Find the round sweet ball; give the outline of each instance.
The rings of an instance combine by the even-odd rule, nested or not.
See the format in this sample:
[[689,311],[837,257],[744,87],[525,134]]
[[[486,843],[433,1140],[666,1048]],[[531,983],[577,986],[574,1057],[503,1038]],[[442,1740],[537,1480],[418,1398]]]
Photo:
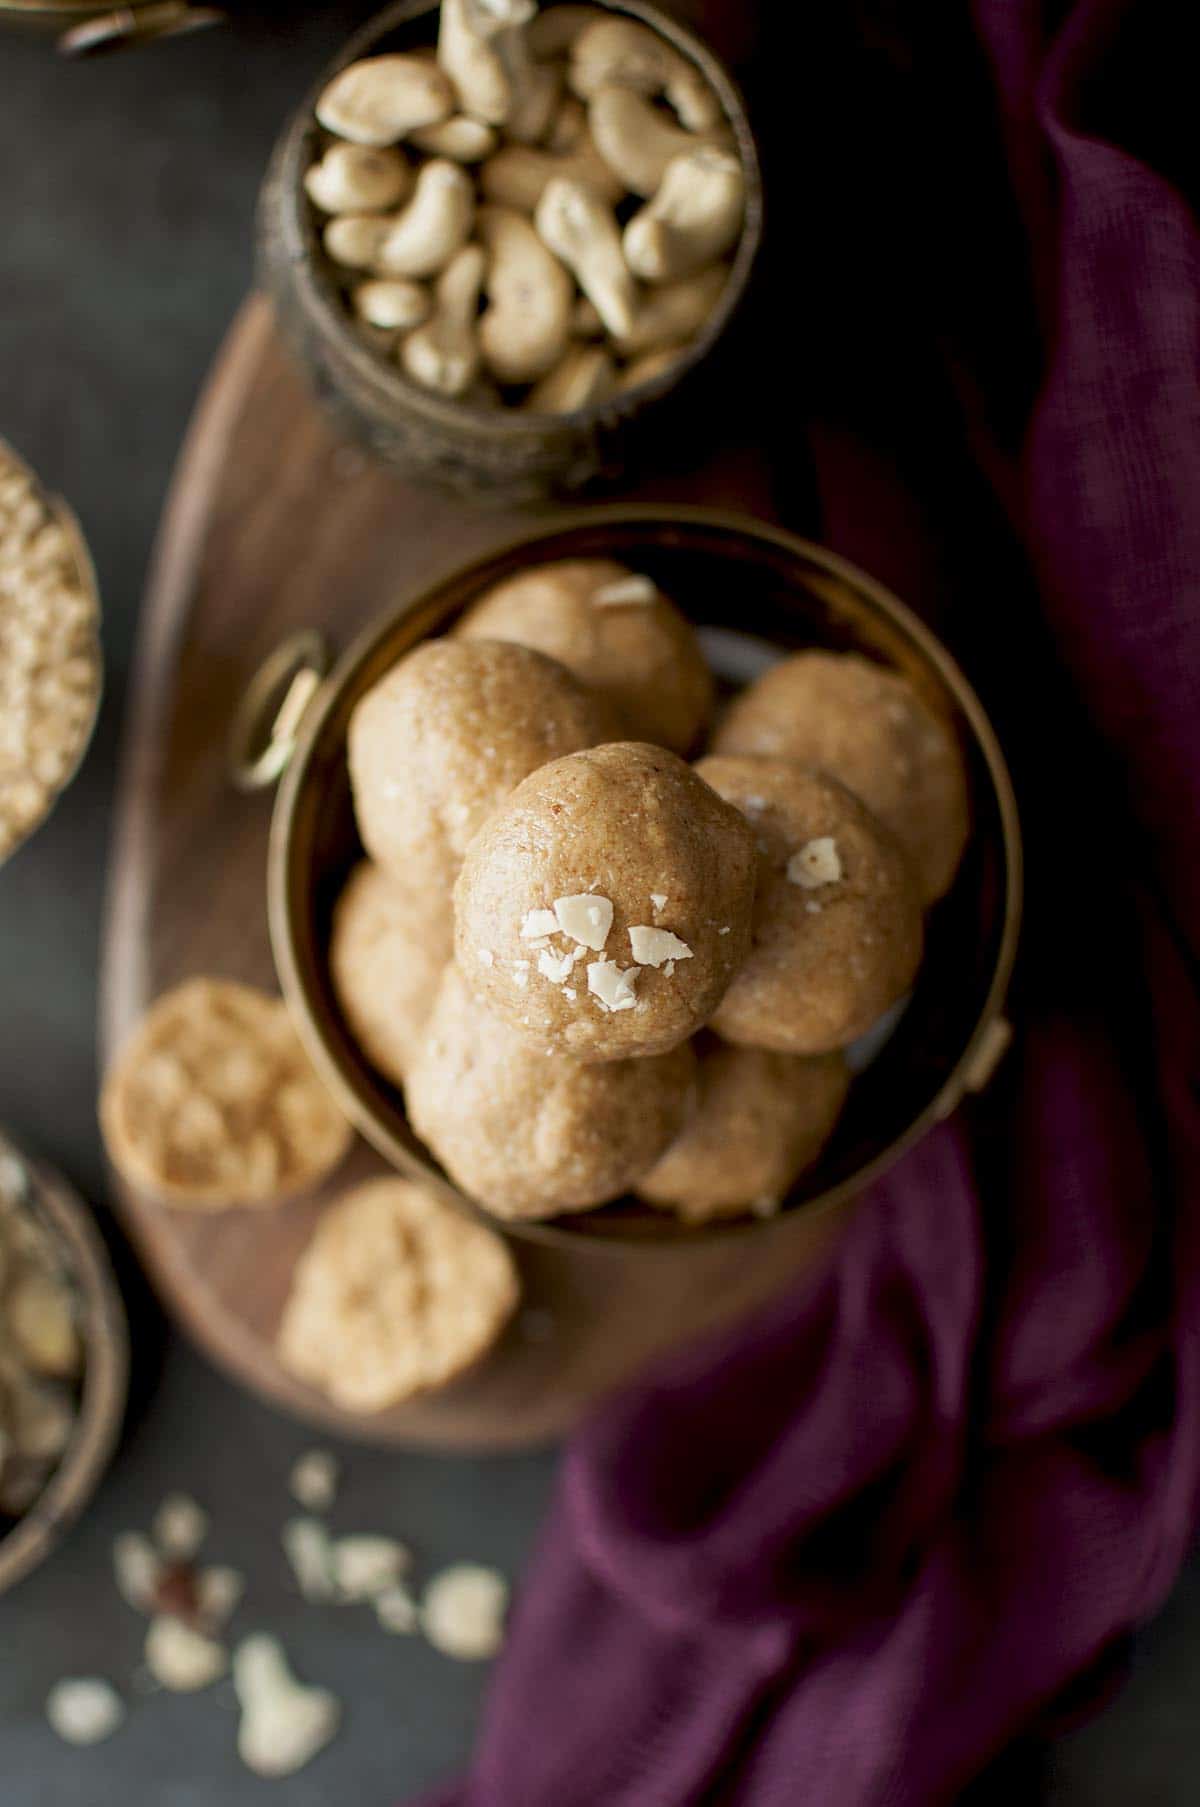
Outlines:
[[692,627],[677,608],[648,577],[611,560],[585,559],[538,565],[492,587],[465,615],[457,630],[459,635],[517,642],[552,656],[613,705],[628,736],[662,744],[684,755],[695,745],[712,709],[713,680]]
[[849,1086],[850,1072],[840,1052],[809,1058],[726,1044],[707,1037],[699,1056],[697,1104],[673,1145],[637,1185],[639,1197],[693,1225],[752,1212],[766,1216],[776,1211],[796,1180],[819,1156],[839,1118]]
[[845,785],[889,828],[913,862],[924,903],[932,903],[950,887],[967,841],[969,820],[967,783],[960,749],[951,725],[932,709],[903,675],[856,655],[807,650],[771,668],[732,703],[713,738],[714,753],[789,759],[821,770]]
[[610,711],[557,662],[532,649],[496,641],[435,639],[410,652],[361,699],[351,717],[348,738],[349,769],[360,835],[370,856],[408,883],[450,884],[472,835],[492,809],[528,774],[547,761],[613,736]]
[[844,1047],[861,1035],[910,989],[922,955],[922,914],[912,871],[898,843],[855,796],[830,777],[778,760],[711,756],[697,766],[706,781],[752,823],[760,858],[752,948],[713,1016],[712,1027],[729,1042],[792,1054],[817,1055]]
[[444,889],[407,886],[372,861],[362,861],[352,872],[334,908],[330,946],[330,971],[334,990],[350,1031],[371,1064],[389,1080],[400,1085],[425,1025],[443,971],[453,953],[453,918],[450,894]]
[[551,763],[525,779],[489,819],[469,847],[455,891],[456,958],[477,999],[539,1049],[599,1062],[667,1052],[692,1034],[711,1016],[749,948],[756,865],[754,838],[743,817],[670,751],[649,744],[622,742],[590,749]]
[[587,1209],[623,1195],[658,1158],[679,1131],[691,1104],[696,1061],[688,1044],[655,1058],[590,1066],[533,1049],[478,1001],[452,964],[443,976],[421,1051],[410,1069],[407,1096],[410,1123],[462,1190],[504,1219],[534,1219]]

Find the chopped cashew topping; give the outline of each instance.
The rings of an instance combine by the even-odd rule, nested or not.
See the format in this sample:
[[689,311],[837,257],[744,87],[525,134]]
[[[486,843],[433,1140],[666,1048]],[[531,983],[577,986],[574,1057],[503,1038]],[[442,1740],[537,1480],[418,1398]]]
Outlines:
[[539,957],[538,969],[547,979],[556,984],[563,984],[573,970],[574,960],[571,952],[558,957],[548,949],[544,949]]
[[590,600],[594,607],[612,607],[636,604],[651,604],[658,595],[657,587],[648,576],[632,574],[627,577],[616,580],[593,591]]
[[667,962],[693,958],[693,951],[689,945],[669,930],[645,925],[636,925],[629,929],[630,944],[635,961],[644,966],[661,967]]
[[595,951],[603,951],[612,924],[613,916],[613,904],[609,899],[595,894],[585,893],[556,899],[553,906],[559,929],[576,942]]
[[636,982],[641,970],[639,966],[620,969],[614,961],[606,960],[590,963],[587,968],[588,988],[605,1010],[614,1012],[635,1007],[636,1001]]
[[535,909],[528,912],[525,917],[520,930],[521,939],[534,940],[555,934],[558,929],[558,922],[553,910]]
[[650,900],[653,908],[656,914],[660,913],[665,909],[668,899],[667,894],[655,893],[651,893]]
[[843,869],[835,841],[832,836],[822,836],[809,841],[790,857],[787,867],[787,880],[806,889],[815,889],[839,881],[843,875]]

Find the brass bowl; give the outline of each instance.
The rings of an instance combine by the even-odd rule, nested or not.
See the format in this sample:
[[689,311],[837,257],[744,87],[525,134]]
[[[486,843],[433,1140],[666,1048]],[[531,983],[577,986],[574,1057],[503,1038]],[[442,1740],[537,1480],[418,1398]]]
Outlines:
[[[810,646],[859,651],[900,670],[956,725],[968,769],[972,813],[971,840],[954,885],[929,918],[926,956],[911,998],[881,1051],[856,1080],[837,1130],[818,1164],[803,1176],[776,1218],[730,1220],[695,1229],[630,1200],[554,1221],[504,1224],[514,1236],[563,1247],[678,1245],[762,1235],[812,1234],[812,1218],[847,1202],[986,1079],[1008,1036],[1003,1011],[1016,947],[1021,901],[1021,843],[1015,799],[1002,752],[981,705],[955,661],[931,632],[886,589],[842,559],[787,532],[699,507],[592,508],[510,542],[406,601],[355,642],[326,679],[304,669],[288,702],[282,745],[260,752],[253,768],[266,779],[291,752],[275,806],[269,851],[268,896],[272,945],[282,987],[312,1059],[350,1119],[396,1169],[437,1187],[485,1221],[495,1221],[455,1190],[409,1127],[401,1094],[367,1064],[342,1018],[330,980],[327,953],[332,908],[361,847],[354,820],[346,762],[347,726],[356,703],[402,655],[428,636],[443,632],[484,588],[534,563],[564,558],[611,557],[647,572],[688,611],[722,665]],[[276,701],[286,688],[291,647],[263,682]],[[296,663],[313,664],[302,642]]]
[[423,388],[364,344],[346,311],[332,266],[325,257],[303,181],[320,137],[313,113],[317,97],[338,68],[380,50],[432,43],[436,0],[396,0],[351,38],[305,98],[276,147],[262,191],[259,215],[259,265],[262,284],[273,298],[281,326],[318,394],[345,431],[391,465],[465,493],[523,502],[578,488],[600,474],[611,475],[624,466],[635,426],[694,372],[722,335],[745,291],[761,234],[762,202],[758,155],[741,96],[723,66],[697,38],[645,0],[597,0],[606,10],[643,21],[697,66],[722,103],[746,176],[746,210],[743,231],[722,296],[703,328],[668,370],[624,393],[572,412],[550,415],[447,398]]

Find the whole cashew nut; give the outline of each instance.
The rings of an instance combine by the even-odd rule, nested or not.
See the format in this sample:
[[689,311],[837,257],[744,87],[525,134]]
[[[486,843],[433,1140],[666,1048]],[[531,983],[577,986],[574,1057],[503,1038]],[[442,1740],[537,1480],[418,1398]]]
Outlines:
[[394,216],[357,214],[336,216],[328,221],[323,234],[323,244],[328,257],[348,269],[374,270],[382,246],[394,227]]
[[459,114],[435,125],[410,133],[410,142],[418,149],[427,154],[466,164],[476,163],[491,155],[498,146],[498,135],[491,125],[464,114]]
[[589,103],[589,126],[599,154],[630,190],[646,198],[656,193],[669,162],[697,147],[697,143],[715,143],[727,136],[722,127],[696,134],[673,126],[648,100],[628,87],[610,86],[598,89]]
[[609,398],[617,388],[616,368],[610,352],[603,345],[575,345],[529,392],[523,404],[530,412],[567,413]]
[[621,352],[631,357],[670,346],[678,346],[699,332],[717,304],[725,288],[728,272],[725,265],[715,265],[692,276],[657,287],[644,297],[628,331],[616,334]]
[[583,292],[592,301],[609,332],[619,338],[632,331],[636,304],[636,285],[623,257],[619,230],[613,210],[595,191],[583,183],[556,176],[545,188],[535,214],[535,224],[544,243],[573,271]]
[[392,207],[407,198],[413,186],[413,173],[402,153],[389,147],[372,147],[344,142],[329,145],[321,159],[310,167],[305,176],[305,189],[313,204],[327,214],[371,213]]
[[437,274],[470,236],[475,208],[473,181],[459,165],[437,158],[420,169],[411,201],[391,222],[391,229],[380,245],[373,268],[381,275],[427,277]]
[[369,280],[355,287],[352,298],[355,310],[360,319],[369,325],[390,332],[407,332],[420,325],[428,317],[432,304],[430,293],[423,285],[409,278]]
[[663,94],[686,129],[699,132],[717,125],[722,117],[719,99],[698,69],[651,29],[630,19],[603,17],[583,28],[572,45],[569,84],[576,94],[588,100],[603,86],[625,86],[651,99]]
[[744,210],[745,185],[741,161],[732,153],[703,145],[670,161],[656,194],[625,228],[622,247],[631,270],[646,281],[657,283],[687,276],[723,255],[739,236]]
[[438,63],[452,83],[464,111],[495,126],[506,122],[513,105],[512,83],[497,41],[503,34],[525,25],[534,16],[534,0],[442,0],[437,52]]
[[479,323],[479,338],[487,368],[503,383],[524,383],[542,376],[561,358],[568,340],[574,290],[569,275],[522,213],[501,207],[484,207],[478,214],[479,233],[490,255],[485,282],[489,304]]
[[682,345],[668,345],[646,353],[630,361],[620,373],[617,385],[620,391],[625,392],[653,379],[673,367],[687,348]]
[[451,114],[455,106],[454,90],[446,74],[426,59],[405,55],[385,55],[354,62],[334,76],[323,91],[314,109],[319,123],[338,136],[358,144],[375,147],[389,146],[415,129],[437,123]]
[[521,145],[506,145],[480,166],[480,186],[486,199],[530,214],[534,213],[548,183],[557,176],[584,183],[604,199],[615,205],[625,195],[623,185],[601,159],[589,133],[585,132],[577,146],[566,155],[553,155],[546,151]]
[[478,245],[466,245],[455,254],[438,279],[435,289],[434,309],[426,323],[404,338],[400,354],[402,365],[411,378],[423,386],[449,396],[460,396],[469,388],[479,370],[481,352],[476,327],[476,315],[486,262],[484,250]]

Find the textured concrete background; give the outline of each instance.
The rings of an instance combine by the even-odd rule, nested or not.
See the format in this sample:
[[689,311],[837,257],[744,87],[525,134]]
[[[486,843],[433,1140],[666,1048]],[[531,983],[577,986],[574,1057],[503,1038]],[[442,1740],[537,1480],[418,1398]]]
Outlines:
[[[40,42],[0,36],[0,429],[78,509],[100,570],[109,689],[97,737],[85,768],[47,828],[0,875],[0,1119],[102,1203],[105,1183],[93,1112],[97,942],[117,740],[146,558],[174,456],[207,367],[249,279],[254,191],[270,145],[293,99],[368,5],[265,8],[223,31],[83,66],[59,65]],[[235,1717],[228,1693],[135,1700],[129,1721],[113,1741],[84,1756],[57,1744],[43,1723],[45,1691],[62,1673],[103,1673],[125,1688],[139,1665],[141,1624],[114,1596],[108,1562],[114,1533],[144,1523],[168,1488],[191,1489],[212,1512],[211,1557],[243,1568],[251,1589],[235,1627],[264,1624],[281,1631],[304,1678],[332,1687],[347,1703],[343,1735],[307,1772],[274,1792],[291,1807],[339,1802],[388,1807],[458,1764],[467,1750],[483,1677],[411,1640],[384,1637],[364,1612],[303,1607],[292,1592],[278,1542],[290,1461],[314,1439],[231,1389],[168,1332],[129,1273],[135,1328],[135,1398],[125,1444],[94,1508],[54,1560],[0,1603],[0,1800],[4,1807],[251,1807],[271,1792],[240,1768],[233,1753]],[[1051,1800],[1059,1807],[1164,1807],[1192,1801],[1199,1742],[1193,1677],[1200,1648],[1200,1583],[1193,1574],[1137,1650],[1133,1685],[1100,1722],[1045,1755],[1015,1752],[971,1800]],[[515,1574],[530,1546],[552,1475],[551,1455],[476,1461],[397,1456],[347,1448],[339,1527],[392,1530],[412,1541],[424,1564],[475,1556]]]

